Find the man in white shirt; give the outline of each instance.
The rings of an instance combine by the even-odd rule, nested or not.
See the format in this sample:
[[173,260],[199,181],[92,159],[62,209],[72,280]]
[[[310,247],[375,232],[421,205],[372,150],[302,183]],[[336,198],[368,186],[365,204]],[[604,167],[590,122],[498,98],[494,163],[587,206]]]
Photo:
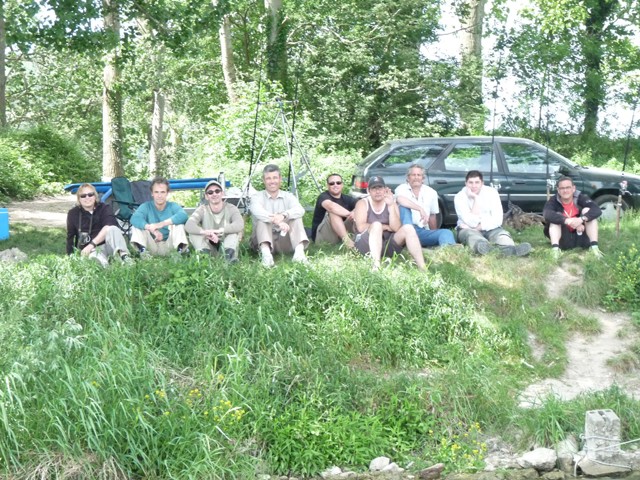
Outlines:
[[413,164],[409,168],[407,174],[407,182],[398,186],[395,190],[396,201],[399,206],[402,225],[413,225],[419,238],[422,247],[428,247],[452,245],[456,243],[451,229],[437,229],[437,215],[439,211],[438,199],[436,191],[430,187],[423,184],[425,176],[423,167],[417,164]]
[[253,228],[250,243],[252,248],[260,252],[263,266],[270,268],[274,265],[273,253],[287,253],[294,252],[293,262],[308,263],[305,251],[308,241],[302,218],[305,211],[296,196],[291,193],[280,190],[282,179],[279,167],[270,163],[263,169],[263,180],[266,190],[258,192],[250,198],[250,207]]
[[465,187],[453,198],[458,221],[457,229],[459,242],[468,246],[477,254],[484,255],[490,252],[495,244],[504,255],[526,256],[531,252],[531,244],[523,243],[516,246],[509,232],[502,228],[503,216],[503,211],[499,193],[494,188],[484,185],[482,173],[476,170],[468,171],[465,180]]

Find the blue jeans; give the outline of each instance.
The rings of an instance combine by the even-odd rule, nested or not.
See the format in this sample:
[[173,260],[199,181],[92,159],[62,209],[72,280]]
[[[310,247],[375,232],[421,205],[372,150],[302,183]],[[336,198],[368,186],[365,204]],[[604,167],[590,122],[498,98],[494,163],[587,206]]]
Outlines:
[[420,227],[414,224],[412,218],[412,210],[406,207],[399,206],[400,214],[400,218],[403,225],[409,224],[414,226],[422,247],[427,247],[449,245],[456,244],[452,230],[444,229],[431,230],[427,228]]

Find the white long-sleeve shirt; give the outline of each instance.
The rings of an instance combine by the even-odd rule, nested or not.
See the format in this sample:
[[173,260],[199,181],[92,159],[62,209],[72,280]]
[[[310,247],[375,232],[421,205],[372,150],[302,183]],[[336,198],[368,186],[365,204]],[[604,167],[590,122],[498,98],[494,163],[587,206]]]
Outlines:
[[250,211],[253,217],[260,221],[270,223],[270,216],[277,213],[285,213],[288,215],[287,220],[302,218],[305,212],[304,208],[300,203],[297,197],[291,193],[280,190],[278,192],[276,198],[272,198],[266,190],[258,192],[251,197],[250,204]]
[[[475,228],[480,224],[483,231],[491,230],[502,226],[503,218],[503,209],[498,191],[488,185],[483,185],[475,199],[468,196],[468,191],[466,186],[454,196],[454,204],[458,220],[458,228]],[[475,202],[479,202],[479,214],[475,214],[471,212]]]

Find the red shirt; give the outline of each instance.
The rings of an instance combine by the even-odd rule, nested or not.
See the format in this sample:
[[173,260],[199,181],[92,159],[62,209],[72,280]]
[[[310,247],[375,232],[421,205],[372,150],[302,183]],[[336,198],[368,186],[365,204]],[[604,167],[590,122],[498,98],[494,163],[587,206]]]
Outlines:
[[[562,203],[562,204],[564,211],[564,216],[568,218],[572,218],[580,216],[579,215],[579,210],[577,206],[575,205],[573,201],[567,204]],[[566,227],[572,232],[576,230],[575,229],[569,226]]]

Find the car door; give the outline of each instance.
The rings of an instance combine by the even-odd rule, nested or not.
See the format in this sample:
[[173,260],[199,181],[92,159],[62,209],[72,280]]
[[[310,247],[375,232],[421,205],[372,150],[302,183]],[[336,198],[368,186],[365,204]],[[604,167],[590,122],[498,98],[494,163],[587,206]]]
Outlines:
[[506,200],[506,196],[502,191],[507,179],[498,159],[493,150],[493,144],[490,139],[462,139],[452,142],[444,155],[427,168],[428,184],[437,191],[442,201],[442,212],[445,224],[451,224],[457,221],[454,204],[454,196],[464,187],[466,174],[472,170],[478,170],[483,174],[485,186],[491,184],[501,193],[501,199]]
[[553,195],[555,191],[555,183],[559,175],[558,171],[561,165],[560,160],[555,152],[539,144],[515,139],[501,139],[498,143],[501,155],[506,166],[507,181],[504,190],[509,200],[527,212],[541,213],[548,198],[547,184],[549,184],[549,194]]

